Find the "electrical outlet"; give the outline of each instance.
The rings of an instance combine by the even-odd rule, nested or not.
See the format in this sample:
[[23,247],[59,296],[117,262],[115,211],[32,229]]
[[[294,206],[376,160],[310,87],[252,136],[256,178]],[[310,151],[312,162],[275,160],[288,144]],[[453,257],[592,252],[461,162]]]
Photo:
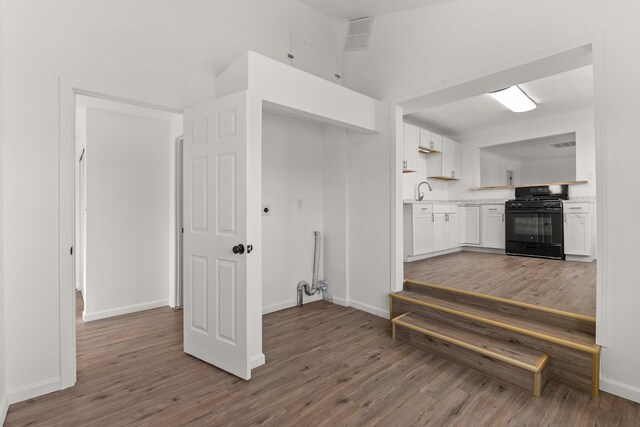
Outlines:
[[263,205],[262,210],[262,215],[265,216],[270,216],[271,214],[271,207],[268,205]]

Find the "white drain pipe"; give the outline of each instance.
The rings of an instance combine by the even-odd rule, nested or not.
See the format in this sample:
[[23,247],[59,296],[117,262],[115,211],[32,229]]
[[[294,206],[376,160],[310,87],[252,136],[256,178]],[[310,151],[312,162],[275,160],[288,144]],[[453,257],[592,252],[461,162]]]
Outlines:
[[307,281],[300,281],[297,286],[297,306],[303,306],[303,290],[309,296],[315,295],[319,290],[324,300],[328,300],[328,282],[325,280],[318,280],[319,272],[320,255],[321,245],[321,234],[318,230],[314,232],[315,241],[314,254],[313,273],[311,286]]

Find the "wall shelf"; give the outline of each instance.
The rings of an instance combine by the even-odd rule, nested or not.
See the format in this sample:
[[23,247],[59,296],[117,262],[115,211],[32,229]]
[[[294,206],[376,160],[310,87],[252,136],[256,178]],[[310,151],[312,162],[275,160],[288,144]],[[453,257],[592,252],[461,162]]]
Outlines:
[[441,153],[441,151],[436,149],[432,149],[427,147],[421,146],[418,147],[418,152],[421,153],[428,154],[432,154]]
[[[480,187],[470,188],[471,191],[487,190],[510,189],[529,187],[537,186],[556,185],[577,185],[586,184],[590,181],[585,180],[581,181],[556,182],[549,183],[539,184],[525,184],[509,186],[486,186]],[[432,178],[437,178],[436,176]]]
[[426,178],[431,179],[436,179],[440,180],[451,181],[460,180],[460,178],[456,178],[445,176],[429,176]]

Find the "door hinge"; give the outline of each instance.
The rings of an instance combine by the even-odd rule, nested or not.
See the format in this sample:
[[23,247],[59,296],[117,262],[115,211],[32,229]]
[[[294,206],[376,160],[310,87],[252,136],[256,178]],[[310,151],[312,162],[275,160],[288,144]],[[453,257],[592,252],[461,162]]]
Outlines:
[[71,246],[70,249],[70,255],[73,255],[73,246]]
[[184,234],[184,229],[182,226],[181,231],[181,233]]

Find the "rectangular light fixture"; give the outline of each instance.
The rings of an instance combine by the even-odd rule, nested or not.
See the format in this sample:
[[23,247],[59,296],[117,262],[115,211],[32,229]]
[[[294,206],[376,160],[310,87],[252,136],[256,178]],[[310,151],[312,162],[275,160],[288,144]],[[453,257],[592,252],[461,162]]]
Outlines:
[[509,109],[514,112],[525,112],[537,108],[537,105],[516,85],[515,85],[508,88],[489,93],[492,97]]

